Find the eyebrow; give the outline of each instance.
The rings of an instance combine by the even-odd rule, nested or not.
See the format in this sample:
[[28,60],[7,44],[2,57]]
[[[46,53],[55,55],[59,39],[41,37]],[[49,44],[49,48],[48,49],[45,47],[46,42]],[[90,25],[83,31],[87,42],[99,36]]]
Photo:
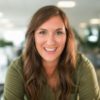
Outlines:
[[40,28],[38,29],[41,30],[46,30],[48,29]]
[[43,31],[48,31],[48,30],[43,28],[39,28],[36,32]]
[[63,28],[58,28],[55,30],[63,30]]
[[[44,28],[43,28],[39,28],[39,30],[49,30]],[[56,30],[62,30],[64,28],[58,28],[54,30],[58,31]]]

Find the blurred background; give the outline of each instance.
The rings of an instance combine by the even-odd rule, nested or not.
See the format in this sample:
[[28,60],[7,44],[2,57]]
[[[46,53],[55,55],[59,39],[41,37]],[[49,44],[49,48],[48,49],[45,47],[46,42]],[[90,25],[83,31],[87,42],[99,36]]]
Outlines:
[[30,21],[31,17],[37,9],[43,6],[48,5],[55,5],[61,8],[67,15],[69,19],[69,21],[75,34],[76,42],[77,47],[79,51],[84,53],[90,59],[94,65],[98,77],[99,85],[100,83],[100,59],[100,0],[67,0],[63,1],[57,0],[0,0],[0,100],[2,100],[2,96],[5,79],[6,73],[8,66],[13,59],[17,56],[21,54],[21,51],[23,47],[25,38],[25,35],[29,21]]

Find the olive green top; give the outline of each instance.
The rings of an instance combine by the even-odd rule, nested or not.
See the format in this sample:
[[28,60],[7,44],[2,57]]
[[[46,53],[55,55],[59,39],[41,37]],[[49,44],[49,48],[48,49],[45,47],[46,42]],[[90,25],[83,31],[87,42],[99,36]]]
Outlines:
[[[100,100],[100,91],[97,79],[96,73],[93,66],[89,60],[82,54],[78,54],[77,57],[78,58],[77,61],[76,67],[77,67],[75,72],[73,76],[73,79],[76,85],[76,86],[73,90],[71,94],[71,100]],[[23,65],[21,57],[18,57],[17,59],[12,62],[8,69],[8,70],[5,83],[4,88],[4,100],[30,100],[26,94],[24,87],[23,69]],[[60,93],[60,89],[58,89],[58,91],[54,93],[48,84],[46,84],[43,86],[43,90],[42,88],[40,98],[39,100],[58,100],[59,95]]]

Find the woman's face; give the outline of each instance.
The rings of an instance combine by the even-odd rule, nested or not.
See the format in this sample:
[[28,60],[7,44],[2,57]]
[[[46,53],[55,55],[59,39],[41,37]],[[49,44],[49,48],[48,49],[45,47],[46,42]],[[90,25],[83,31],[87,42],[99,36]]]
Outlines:
[[44,23],[36,30],[35,35],[35,42],[36,48],[38,52],[42,58],[43,62],[49,63],[52,62],[58,62],[60,56],[65,46],[66,38],[66,33],[65,26],[62,20],[59,16],[55,16],[51,18]]

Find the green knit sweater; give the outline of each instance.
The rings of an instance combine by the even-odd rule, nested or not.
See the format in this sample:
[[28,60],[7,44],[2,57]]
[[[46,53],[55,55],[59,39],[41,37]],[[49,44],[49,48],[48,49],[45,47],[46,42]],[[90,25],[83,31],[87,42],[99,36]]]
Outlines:
[[[77,65],[76,65],[77,67],[75,72],[73,76],[73,79],[76,85],[75,89],[74,87],[72,94],[71,92],[71,100],[100,100],[100,91],[98,83],[96,74],[93,66],[89,60],[83,55],[82,54],[78,54]],[[4,100],[30,100],[25,91],[24,86],[23,68],[23,63],[21,57],[19,57],[11,63],[8,69],[8,70],[5,83],[4,88],[4,96],[3,94]],[[58,100],[58,99],[60,92],[60,88],[55,94],[49,86],[50,85],[46,84],[43,86],[43,90],[42,88],[40,98],[39,100]]]

